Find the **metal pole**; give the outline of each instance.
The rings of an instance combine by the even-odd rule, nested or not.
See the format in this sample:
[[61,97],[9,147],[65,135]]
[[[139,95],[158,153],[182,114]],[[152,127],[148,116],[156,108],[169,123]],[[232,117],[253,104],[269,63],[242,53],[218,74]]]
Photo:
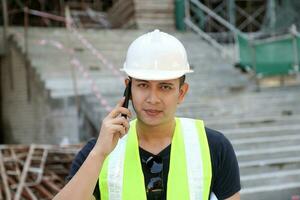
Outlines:
[[185,9],[185,19],[186,17],[189,21],[190,19],[190,1],[189,0],[185,0],[185,7],[184,5]]
[[4,23],[3,30],[3,53],[5,54],[7,50],[7,44],[6,39],[8,38],[6,38],[8,27],[8,18],[7,5],[6,0],[2,0],[2,4],[3,16]]
[[[227,8],[228,16],[230,24],[233,24],[231,25],[236,26],[236,19],[235,4],[235,0],[227,0]],[[231,42],[234,41],[234,33],[231,39],[230,37]]]
[[273,32],[274,30],[276,21],[276,17],[275,4],[274,0],[268,0],[267,9],[267,15],[269,23],[269,27]]
[[27,57],[28,51],[28,7],[24,7],[24,48],[25,54]]
[[25,60],[26,77],[27,91],[27,101],[30,102],[31,98],[30,78],[29,64],[28,61],[29,57],[28,46],[28,28],[29,22],[28,11],[29,11],[28,7],[24,7],[24,42]]
[[300,50],[299,48],[298,50],[297,39],[297,29],[295,25],[292,25],[291,29],[290,30],[291,33],[293,38],[293,46],[294,62],[294,70],[296,74],[297,77],[299,74],[299,60],[298,53]]
[[233,0],[227,0],[227,6],[228,10],[227,8],[230,25],[231,23],[234,27],[236,24],[236,20],[235,5],[235,1]]
[[184,9],[185,4],[185,0],[175,0],[175,16],[176,26],[177,30],[184,31],[185,29],[184,19],[185,15],[185,7]]
[[[77,111],[78,117],[80,113],[80,101],[81,101],[79,96],[78,87],[77,79],[76,75],[76,71],[75,66],[71,65],[70,68],[72,79],[73,87],[75,95],[75,99]],[[65,26],[70,37],[68,37],[68,41],[69,45],[71,43],[70,41],[72,30],[73,23],[69,7],[67,5],[65,8]],[[70,55],[70,61],[75,57],[74,54],[74,52],[72,52],[68,55]]]

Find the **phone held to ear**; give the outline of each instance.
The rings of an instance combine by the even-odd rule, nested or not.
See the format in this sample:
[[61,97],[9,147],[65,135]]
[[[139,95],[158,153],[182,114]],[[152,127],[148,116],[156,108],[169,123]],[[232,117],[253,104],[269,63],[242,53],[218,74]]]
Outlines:
[[[126,87],[123,95],[125,98],[125,100],[122,106],[123,107],[128,108],[129,102],[131,95],[131,80],[130,80]],[[127,118],[127,115],[123,114],[120,116]]]

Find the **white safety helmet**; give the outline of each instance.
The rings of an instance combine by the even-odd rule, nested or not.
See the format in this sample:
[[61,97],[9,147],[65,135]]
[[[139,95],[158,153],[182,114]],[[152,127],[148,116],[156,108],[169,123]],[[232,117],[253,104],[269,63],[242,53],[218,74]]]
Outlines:
[[147,80],[168,80],[178,78],[187,73],[194,72],[190,68],[187,58],[186,50],[182,44],[178,39],[171,35],[160,31],[156,29],[155,31],[147,33],[139,37],[131,43],[128,49],[126,60],[122,69],[121,70],[126,72],[128,76],[138,79]]

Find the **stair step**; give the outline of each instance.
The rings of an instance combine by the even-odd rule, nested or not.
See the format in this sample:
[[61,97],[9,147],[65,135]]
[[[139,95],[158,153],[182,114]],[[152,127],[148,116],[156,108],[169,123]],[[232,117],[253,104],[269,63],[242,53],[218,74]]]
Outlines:
[[300,169],[297,169],[293,170],[288,170],[277,172],[271,172],[258,174],[250,175],[246,175],[241,177],[241,181],[245,182],[248,181],[261,179],[270,178],[275,178],[287,176],[296,175],[300,175]]
[[206,125],[213,128],[220,129],[242,128],[253,127],[253,126],[258,127],[268,125],[266,124],[273,125],[277,125],[294,124],[298,123],[300,120],[300,115],[296,115],[294,114],[289,116],[282,115],[272,116],[268,115],[251,117],[247,116],[246,116],[242,118],[235,118],[232,116],[228,118],[224,119],[206,119],[205,122]]
[[291,157],[275,158],[269,159],[265,159],[245,161],[240,161],[239,163],[239,167],[242,168],[251,167],[268,166],[266,165],[273,166],[281,166],[286,164],[295,163],[300,164],[300,157],[298,156],[289,156]]
[[275,132],[282,131],[280,132],[289,131],[299,131],[300,129],[300,125],[298,124],[291,124],[293,125],[289,125],[271,126],[255,127],[251,127],[236,129],[228,129],[222,130],[224,134],[229,135],[245,135],[253,133],[264,133]]
[[299,182],[300,184],[300,172],[299,168],[294,170],[289,170],[277,172],[273,172],[260,174],[251,175],[243,176],[241,177],[242,187],[246,189],[247,188],[251,188],[255,187],[256,188],[260,186],[264,186],[265,187],[277,185],[282,183],[295,182]]
[[275,185],[269,186],[263,186],[250,188],[246,188],[241,190],[241,199],[246,200],[254,200],[252,199],[259,200],[264,200],[268,199],[277,200],[282,200],[286,199],[287,200],[291,199],[292,195],[298,195],[300,194],[299,190],[300,186],[300,182],[291,182],[287,183],[283,182],[283,183]]
[[237,157],[240,162],[244,161],[248,161],[262,159],[283,158],[287,156],[295,156],[299,155],[300,149],[300,145],[294,145],[296,146],[280,147],[267,148],[259,149],[245,150],[237,151],[236,153]]
[[286,135],[282,134],[282,135],[275,136],[271,135],[267,137],[257,137],[238,139],[232,139],[231,142],[233,144],[235,151],[245,150],[249,150],[265,148],[271,148],[275,146],[279,147],[291,146],[295,146],[300,144],[300,134],[296,134]]

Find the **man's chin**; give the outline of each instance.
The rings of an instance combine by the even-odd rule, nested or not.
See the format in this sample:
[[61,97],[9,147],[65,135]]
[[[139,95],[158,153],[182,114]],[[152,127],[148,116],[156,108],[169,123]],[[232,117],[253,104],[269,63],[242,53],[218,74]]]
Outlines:
[[144,116],[139,118],[138,119],[144,124],[150,126],[157,126],[163,123],[162,119],[159,117],[150,117]]

